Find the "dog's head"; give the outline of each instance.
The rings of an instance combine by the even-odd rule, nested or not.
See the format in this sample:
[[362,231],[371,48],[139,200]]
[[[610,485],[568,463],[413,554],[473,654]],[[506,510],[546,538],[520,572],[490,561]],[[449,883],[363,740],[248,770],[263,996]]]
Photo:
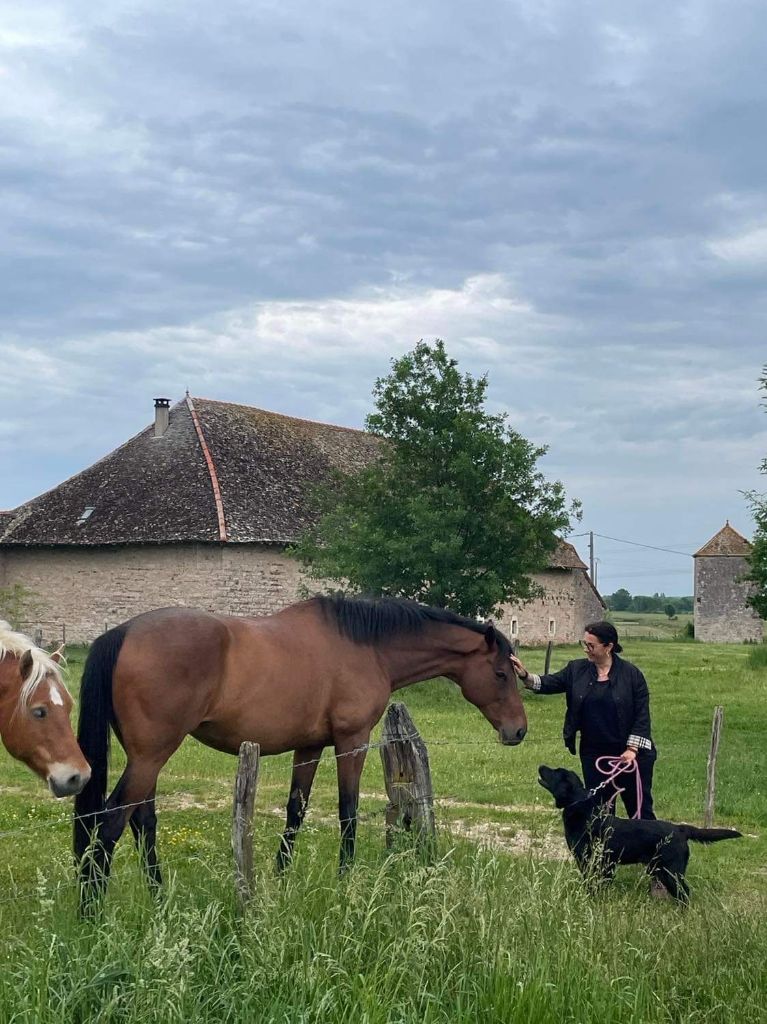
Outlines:
[[574,772],[564,768],[551,768],[542,764],[539,768],[539,784],[549,791],[553,795],[557,808],[565,808],[586,796],[586,790],[579,776]]

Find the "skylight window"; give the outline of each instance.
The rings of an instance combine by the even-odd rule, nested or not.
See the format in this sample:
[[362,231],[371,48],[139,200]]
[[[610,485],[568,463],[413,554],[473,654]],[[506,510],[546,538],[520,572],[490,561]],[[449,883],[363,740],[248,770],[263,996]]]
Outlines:
[[77,525],[81,525],[85,523],[90,517],[94,511],[96,507],[87,506],[84,510],[81,515],[77,521]]

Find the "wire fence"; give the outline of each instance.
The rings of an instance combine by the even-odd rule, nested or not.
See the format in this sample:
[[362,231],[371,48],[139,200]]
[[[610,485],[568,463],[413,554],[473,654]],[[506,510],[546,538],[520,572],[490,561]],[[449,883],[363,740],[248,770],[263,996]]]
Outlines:
[[[72,827],[78,820],[94,825],[94,820],[125,811],[133,812],[136,808],[153,802],[162,809],[162,798],[148,797],[142,800],[110,806],[79,816],[72,813],[43,819],[12,829],[0,831],[0,841],[9,840],[66,825]],[[341,753],[320,755],[316,758],[292,764],[292,769],[313,764],[334,765],[341,759],[394,745],[423,738],[417,733],[383,741],[372,741]],[[455,740],[430,740],[429,748],[437,746],[462,747],[487,747],[487,743],[479,740]],[[0,898],[0,905],[42,897],[40,887],[36,885],[35,890]],[[74,888],[80,884],[78,878],[68,882],[62,883],[44,893],[44,899],[52,899],[59,892]],[[385,815],[385,808],[358,814],[358,822],[368,822]],[[259,833],[280,840],[284,833],[284,828]],[[313,829],[311,824],[302,826],[301,832],[309,832]],[[167,865],[169,860],[163,855],[163,863]],[[452,797],[448,796],[440,799],[451,801]],[[269,819],[274,816],[270,812]]]

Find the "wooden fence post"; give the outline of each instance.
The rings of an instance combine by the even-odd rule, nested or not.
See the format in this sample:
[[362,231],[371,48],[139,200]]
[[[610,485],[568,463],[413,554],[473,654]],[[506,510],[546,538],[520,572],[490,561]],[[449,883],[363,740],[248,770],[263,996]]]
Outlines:
[[714,815],[715,785],[716,779],[716,762],[721,733],[723,717],[723,706],[716,706],[714,710],[710,748],[707,765],[707,787],[704,820],[704,827],[711,827]]
[[258,777],[260,754],[259,744],[244,740],[240,747],[237,773],[235,781],[233,805],[232,842],[235,864],[235,886],[238,913],[242,913],[251,895],[253,868],[253,845],[252,820]]
[[544,672],[542,673],[545,675],[549,674],[551,660],[553,648],[553,640],[548,640],[545,658]]
[[430,847],[435,837],[435,823],[433,805],[433,791],[427,749],[403,703],[393,703],[388,707],[383,726],[381,753],[386,791],[389,799],[386,811],[386,848],[392,847],[395,828],[401,825],[408,831],[413,830],[418,844],[426,848]]

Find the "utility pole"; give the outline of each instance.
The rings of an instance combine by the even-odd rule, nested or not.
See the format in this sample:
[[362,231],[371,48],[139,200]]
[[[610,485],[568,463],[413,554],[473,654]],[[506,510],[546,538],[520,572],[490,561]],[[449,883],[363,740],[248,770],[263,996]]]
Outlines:
[[589,531],[589,536],[590,569],[590,577],[592,582],[596,587],[595,576],[594,537],[593,531]]

